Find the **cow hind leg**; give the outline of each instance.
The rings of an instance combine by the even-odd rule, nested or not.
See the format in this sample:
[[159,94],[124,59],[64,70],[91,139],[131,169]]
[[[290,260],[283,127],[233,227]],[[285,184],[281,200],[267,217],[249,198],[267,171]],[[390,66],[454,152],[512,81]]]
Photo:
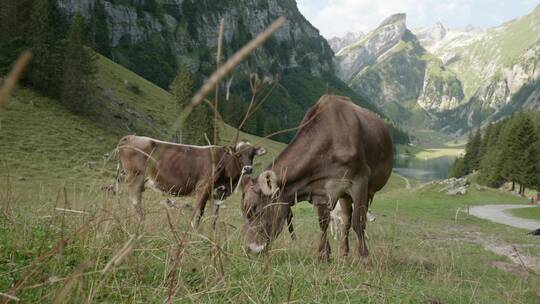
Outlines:
[[210,196],[209,191],[205,189],[205,190],[200,192],[197,196],[197,203],[194,215],[191,224],[193,228],[198,228],[201,219],[204,214],[204,209],[205,211],[206,204]]
[[129,175],[128,180],[128,189],[130,198],[134,209],[139,219],[139,220],[143,220],[144,216],[141,203],[142,201],[142,193],[144,190],[144,183],[145,181],[144,174],[137,172],[138,173],[133,173]]
[[329,261],[331,252],[330,244],[328,238],[328,228],[330,220],[330,210],[327,204],[323,203],[313,203],[317,208],[319,224],[321,231],[321,236],[319,244],[319,261]]
[[365,239],[365,231],[367,219],[368,202],[367,181],[364,181],[360,183],[356,193],[354,193],[353,203],[352,220],[352,225],[357,235],[358,239],[358,245],[357,249],[358,255],[362,258],[366,258],[369,254],[367,246]]
[[343,258],[344,257],[348,256],[349,252],[349,234],[351,226],[352,205],[352,201],[349,196],[342,198],[341,197],[340,202],[342,210],[341,213],[341,217],[342,221],[340,227],[338,227],[341,231],[340,254]]

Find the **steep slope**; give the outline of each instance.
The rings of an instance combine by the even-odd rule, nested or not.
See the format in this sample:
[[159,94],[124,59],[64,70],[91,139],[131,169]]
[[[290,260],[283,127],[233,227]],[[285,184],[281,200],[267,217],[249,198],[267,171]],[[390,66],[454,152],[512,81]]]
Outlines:
[[483,32],[476,30],[474,34],[470,31],[459,38],[446,37],[436,44],[433,52],[446,62],[447,68],[458,74],[463,85],[467,103],[448,113],[444,120],[439,123],[441,127],[453,132],[484,125],[489,122],[502,118],[516,111],[540,109],[539,86],[540,69],[538,68],[540,60],[540,5],[529,14]]
[[[225,19],[223,61],[260,32],[279,16],[287,16],[287,22],[270,40],[248,57],[245,63],[237,67],[232,75],[224,82],[222,92],[229,91],[230,102],[221,104],[225,121],[237,126],[240,115],[244,112],[251,97],[249,78],[251,73],[257,73],[267,84],[279,76],[280,84],[274,94],[262,108],[262,112],[248,122],[244,128],[246,132],[262,135],[297,125],[307,109],[324,93],[332,93],[349,96],[361,105],[378,112],[377,108],[361,95],[350,90],[342,81],[334,76],[333,52],[327,42],[311,24],[301,15],[294,0],[273,0],[269,1],[255,0],[225,1],[219,0],[126,0],[122,1],[88,0],[81,1],[69,0],[57,0],[68,17],[80,12],[89,23],[90,35],[96,41],[107,41],[106,45],[96,48],[113,60],[164,88],[168,87],[179,65],[186,65],[192,73],[198,86],[215,70],[215,59],[217,32],[221,18]],[[292,138],[293,133],[278,136],[279,140],[285,142]],[[298,87],[310,88],[301,92]]]
[[328,42],[334,53],[338,53],[340,50],[365,36],[366,35],[362,32],[348,32],[342,37],[334,37],[328,40]]
[[415,35],[406,28],[406,14],[396,14],[383,21],[379,27],[362,38],[341,50],[336,56],[339,75],[346,82],[356,91],[365,95],[384,109],[391,118],[411,128],[428,126],[434,121],[439,113],[458,107],[463,101],[463,94],[461,85],[455,74],[444,67],[442,61],[431,55],[424,49]]
[[[128,70],[100,56],[98,79],[102,100],[97,113],[88,117],[77,116],[66,110],[58,101],[43,96],[30,89],[22,87],[16,90],[4,111],[0,111],[0,163],[6,161],[12,178],[17,182],[28,180],[35,182],[52,183],[82,181],[94,181],[112,178],[112,170],[117,164],[111,154],[121,136],[134,134],[166,138],[169,129],[176,117],[174,108],[173,97],[167,92]],[[247,134],[241,133],[241,137],[264,146],[270,153],[255,162],[264,163],[269,161],[283,149],[284,145],[270,140]],[[222,143],[227,145],[234,135],[235,129],[227,125],[221,125],[220,131]],[[138,88],[137,93],[130,90],[134,85]]]
[[376,29],[361,39],[342,49],[336,56],[337,65],[340,77],[359,93],[363,93],[386,109],[393,119],[412,128],[428,127],[447,132],[460,134],[516,111],[540,108],[538,83],[540,54],[540,6],[527,15],[486,31],[470,26],[463,29],[448,29],[440,22],[431,27],[415,29],[411,32],[406,27],[404,14],[397,14],[387,19]]
[[[153,55],[162,57],[171,53],[178,63],[189,65],[193,71],[199,71],[206,76],[211,72],[214,58],[212,54],[217,46],[217,37],[220,20],[225,19],[224,39],[225,57],[230,55],[253,37],[264,30],[270,23],[280,16],[287,16],[286,23],[265,47],[257,50],[245,67],[252,72],[256,67],[269,74],[272,70],[303,66],[315,74],[332,70],[332,51],[317,29],[310,24],[300,13],[294,0],[273,0],[269,1],[251,0],[228,1],[216,0],[147,0],[135,1],[75,0],[58,0],[61,7],[69,16],[79,12],[89,20],[93,19],[99,23],[104,23],[108,29],[105,33],[109,41],[112,55],[115,60],[137,72],[135,65],[141,63],[138,57],[146,57],[149,48],[162,50]],[[98,19],[98,10],[104,10],[103,19]],[[139,73],[153,81],[151,75]]]

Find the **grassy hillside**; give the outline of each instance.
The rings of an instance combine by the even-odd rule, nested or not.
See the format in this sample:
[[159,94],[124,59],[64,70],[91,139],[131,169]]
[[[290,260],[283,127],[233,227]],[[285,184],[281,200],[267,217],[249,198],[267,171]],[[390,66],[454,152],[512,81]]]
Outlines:
[[[40,95],[29,89],[23,88],[17,89],[8,104],[6,110],[0,113],[0,160],[5,171],[4,165],[8,166],[12,177],[22,180],[49,181],[59,178],[64,182],[108,176],[105,166],[115,166],[115,159],[109,159],[119,138],[127,134],[133,134],[166,138],[170,127],[177,117],[173,97],[167,92],[100,55],[98,61],[99,72],[98,78],[101,100],[96,112],[87,117],[76,116],[65,109],[59,102]],[[276,155],[285,145],[269,140],[262,140],[258,137],[241,133],[240,139],[244,138],[267,148],[270,152],[262,159],[267,160]],[[235,133],[235,129],[226,125],[220,125],[222,144],[229,144]],[[132,87],[138,87],[137,92],[133,91]]]

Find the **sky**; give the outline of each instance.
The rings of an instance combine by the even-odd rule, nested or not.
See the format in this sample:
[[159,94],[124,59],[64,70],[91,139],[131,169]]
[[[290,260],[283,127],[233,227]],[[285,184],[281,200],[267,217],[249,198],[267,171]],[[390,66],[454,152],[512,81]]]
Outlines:
[[335,36],[342,36],[346,33],[359,31],[368,32],[374,28],[387,17],[395,13],[407,13],[407,28],[413,28],[432,25],[438,21],[451,28],[459,28],[471,25],[486,28],[495,26],[520,16],[525,15],[532,11],[540,2],[539,0],[426,0],[297,0],[298,6],[303,15],[316,27],[320,30],[322,35],[326,38],[331,38]]

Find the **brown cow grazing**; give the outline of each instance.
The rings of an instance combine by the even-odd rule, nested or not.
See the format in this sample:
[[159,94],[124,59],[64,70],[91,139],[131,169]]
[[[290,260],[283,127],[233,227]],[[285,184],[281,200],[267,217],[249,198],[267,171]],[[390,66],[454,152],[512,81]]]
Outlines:
[[345,97],[325,95],[307,112],[295,137],[289,145],[257,179],[243,178],[242,183],[243,192],[242,209],[246,224],[245,229],[246,251],[259,252],[267,248],[271,240],[278,236],[290,214],[290,207],[297,202],[306,200],[317,207],[320,227],[322,232],[319,248],[319,259],[328,260],[330,255],[330,247],[327,235],[330,211],[335,207],[337,200],[341,199],[344,218],[343,233],[341,241],[341,255],[346,256],[349,251],[348,235],[351,223],[357,235],[359,242],[357,250],[359,256],[367,258],[368,254],[364,233],[368,208],[374,196],[386,183],[392,171],[393,148],[388,128],[381,118],[371,112],[356,105]]
[[[195,228],[198,225],[203,214],[207,201],[212,194],[216,208],[232,193],[242,174],[248,174],[252,172],[252,164],[255,156],[265,154],[266,150],[261,147],[255,147],[246,141],[240,142],[234,149],[220,146],[194,146],[160,141],[152,138],[129,135],[121,139],[118,145],[120,163],[127,176],[128,190],[132,203],[140,218],[143,216],[141,205],[142,193],[147,186],[163,193],[178,196],[195,196],[197,212],[192,224]],[[215,164],[215,173],[213,174],[213,164]]]

